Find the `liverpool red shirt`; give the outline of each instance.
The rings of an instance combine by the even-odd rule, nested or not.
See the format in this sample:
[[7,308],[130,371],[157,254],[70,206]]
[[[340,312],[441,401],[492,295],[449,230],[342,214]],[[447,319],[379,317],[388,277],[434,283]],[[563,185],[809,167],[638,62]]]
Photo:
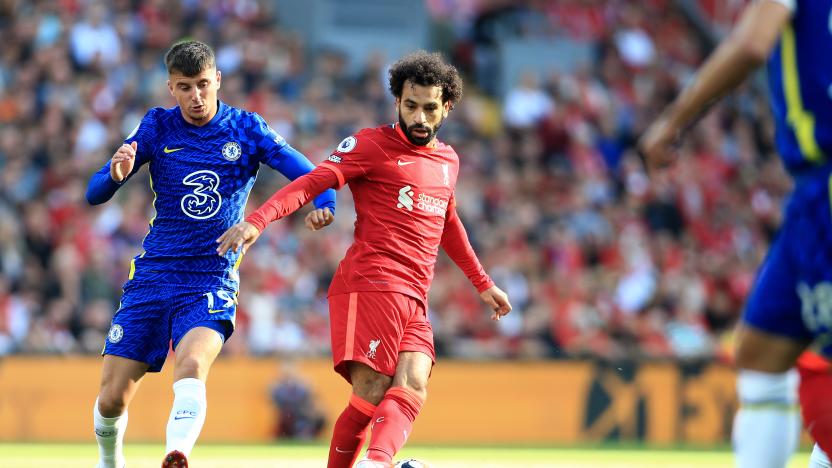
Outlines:
[[357,217],[353,243],[336,271],[329,291],[330,295],[362,291],[390,291],[402,293],[425,301],[432,278],[438,250],[441,244],[480,292],[494,285],[474,254],[454,207],[454,192],[459,166],[458,156],[451,147],[440,142],[434,148],[412,145],[395,125],[363,130],[343,140],[329,158],[308,174],[296,180],[277,193],[246,220],[262,230],[268,222],[293,211],[326,188],[349,185],[353,195]]

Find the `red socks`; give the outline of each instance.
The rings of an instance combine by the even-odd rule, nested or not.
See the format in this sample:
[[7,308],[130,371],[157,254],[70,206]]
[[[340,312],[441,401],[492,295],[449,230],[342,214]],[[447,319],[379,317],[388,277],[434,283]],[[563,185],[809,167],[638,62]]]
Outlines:
[[416,393],[409,389],[402,387],[392,387],[386,393],[384,398],[373,414],[372,433],[367,453],[367,458],[377,461],[391,463],[393,457],[404,445],[412,429],[412,424],[419,413],[424,402]]
[[348,405],[339,417],[334,426],[329,453],[327,468],[351,468],[356,459],[365,439],[367,427],[377,407],[364,400],[356,395],[352,394]]
[[802,357],[798,368],[801,378],[799,389],[799,395],[801,406],[804,426],[812,436],[819,446],[828,454],[832,454],[832,401],[828,397],[828,391],[832,383],[832,376],[827,363],[826,368],[812,368],[806,365]]

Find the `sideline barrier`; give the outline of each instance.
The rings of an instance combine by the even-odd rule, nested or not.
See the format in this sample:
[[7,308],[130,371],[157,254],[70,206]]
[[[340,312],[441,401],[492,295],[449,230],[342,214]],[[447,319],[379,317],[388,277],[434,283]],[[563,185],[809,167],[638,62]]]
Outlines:
[[[428,399],[410,440],[415,443],[464,444],[567,444],[617,440],[666,445],[681,443],[727,444],[736,403],[733,369],[717,364],[683,366],[669,363],[605,365],[590,361],[475,362],[440,360],[433,372]],[[97,357],[13,357],[0,360],[0,441],[92,441],[92,407],[99,383],[101,359]],[[277,414],[270,398],[270,389],[284,370],[284,363],[277,359],[223,358],[214,365],[208,384],[208,416],[200,440],[216,442],[264,442],[271,441]],[[172,398],[172,362],[167,363],[163,372],[146,376],[131,407],[127,441],[162,441]],[[292,369],[309,383],[328,419],[324,437],[348,400],[349,386],[331,370],[330,360],[297,360]]]

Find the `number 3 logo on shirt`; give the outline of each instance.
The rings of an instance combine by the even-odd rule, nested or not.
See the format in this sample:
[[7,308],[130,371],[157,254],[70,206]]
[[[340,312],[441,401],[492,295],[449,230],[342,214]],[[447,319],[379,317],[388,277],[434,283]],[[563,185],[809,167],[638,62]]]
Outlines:
[[187,175],[183,180],[183,184],[194,187],[193,192],[184,196],[181,201],[181,207],[183,212],[188,216],[195,219],[206,219],[212,217],[219,211],[222,200],[221,196],[217,191],[220,180],[219,176],[215,172],[208,170],[200,170]]

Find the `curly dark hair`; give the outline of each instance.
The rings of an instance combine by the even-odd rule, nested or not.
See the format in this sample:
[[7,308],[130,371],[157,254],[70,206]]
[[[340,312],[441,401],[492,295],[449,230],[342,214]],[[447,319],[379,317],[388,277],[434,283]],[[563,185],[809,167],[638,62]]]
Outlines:
[[165,63],[169,74],[178,72],[188,77],[194,77],[204,70],[214,68],[215,66],[215,56],[213,51],[210,46],[198,41],[184,41],[174,44],[165,55]]
[[439,53],[430,53],[420,49],[402,58],[389,68],[389,88],[394,97],[401,98],[404,84],[408,80],[415,84],[422,86],[438,86],[442,88],[442,102],[451,102],[451,108],[462,99],[463,85],[459,73],[455,67],[445,62]]

